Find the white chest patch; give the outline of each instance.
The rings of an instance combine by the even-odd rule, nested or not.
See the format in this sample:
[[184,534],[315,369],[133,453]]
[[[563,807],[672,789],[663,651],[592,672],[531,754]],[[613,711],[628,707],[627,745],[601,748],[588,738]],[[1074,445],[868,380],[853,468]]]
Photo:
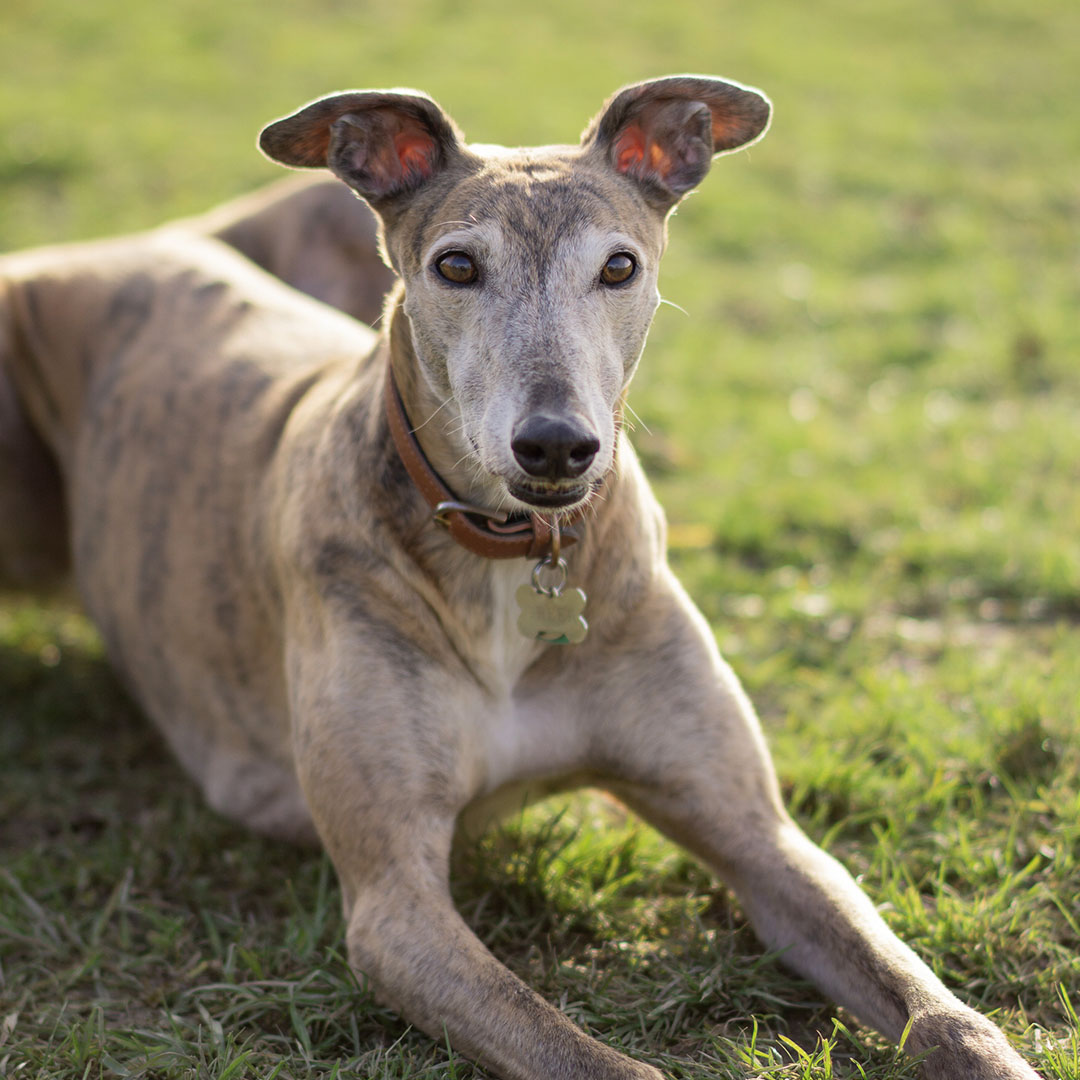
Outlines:
[[523,672],[535,661],[548,646],[524,635],[518,628],[520,610],[516,597],[517,589],[531,581],[532,565],[530,561],[514,559],[494,564],[491,582],[492,619],[489,651],[492,688],[510,697]]
[[524,695],[519,686],[524,671],[548,649],[575,648],[571,645],[550,645],[525,636],[518,628],[520,609],[515,595],[520,585],[530,583],[533,563],[526,560],[510,560],[493,568],[491,597],[493,608],[485,678],[489,693],[485,715],[480,721],[485,762],[485,790],[489,792],[509,782],[560,773],[576,761],[580,732],[564,689],[556,685]]

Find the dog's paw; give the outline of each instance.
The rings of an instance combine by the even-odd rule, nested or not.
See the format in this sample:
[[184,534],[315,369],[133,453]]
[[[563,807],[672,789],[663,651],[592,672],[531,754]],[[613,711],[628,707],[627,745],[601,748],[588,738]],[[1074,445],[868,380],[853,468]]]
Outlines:
[[980,1014],[966,1010],[958,1013],[922,1015],[914,1020],[907,1043],[908,1050],[914,1053],[929,1052],[923,1063],[923,1077],[927,1080],[1040,1080],[1039,1076],[1012,1047],[1001,1030]]

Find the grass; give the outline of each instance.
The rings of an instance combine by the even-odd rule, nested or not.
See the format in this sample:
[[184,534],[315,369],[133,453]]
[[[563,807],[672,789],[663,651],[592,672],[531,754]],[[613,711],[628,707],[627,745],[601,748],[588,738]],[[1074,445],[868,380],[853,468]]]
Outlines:
[[[912,2],[724,5],[553,2],[539,7],[419,0],[377,6],[267,0],[255,8],[186,0],[167,5],[24,1],[0,10],[0,250],[133,229],[202,208],[277,175],[251,148],[259,126],[310,97],[344,86],[417,85],[439,97],[474,138],[515,143],[572,139],[609,91],[625,81],[677,70],[713,71],[766,87],[778,105],[773,132],[748,154],[724,160],[674,220],[663,291],[688,313],[662,308],[631,400],[642,421],[634,435],[671,519],[672,559],[760,708],[789,802],[805,827],[856,872],[889,921],[965,999],[994,1014],[1049,1079],[1080,1078],[1080,756],[1076,736],[1080,690],[1080,374],[1076,237],[1080,219],[1075,56],[1080,9],[1064,0]],[[106,669],[95,632],[66,606],[5,596],[0,616],[0,1077],[474,1077],[483,1073],[382,1010],[345,967],[337,890],[325,858],[251,837],[210,814]],[[735,902],[692,861],[607,803],[586,796],[541,807],[458,855],[457,902],[480,936],[520,974],[594,1033],[680,1077],[913,1077],[914,1067],[760,952]]]

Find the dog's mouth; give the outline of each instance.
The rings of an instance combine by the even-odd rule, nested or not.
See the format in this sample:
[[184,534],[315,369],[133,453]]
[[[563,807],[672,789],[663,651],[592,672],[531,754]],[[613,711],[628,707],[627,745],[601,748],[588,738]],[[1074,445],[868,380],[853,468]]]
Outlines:
[[535,485],[519,483],[507,485],[508,491],[513,497],[531,508],[540,510],[567,509],[575,507],[585,501],[591,493],[592,485],[585,483],[570,485]]

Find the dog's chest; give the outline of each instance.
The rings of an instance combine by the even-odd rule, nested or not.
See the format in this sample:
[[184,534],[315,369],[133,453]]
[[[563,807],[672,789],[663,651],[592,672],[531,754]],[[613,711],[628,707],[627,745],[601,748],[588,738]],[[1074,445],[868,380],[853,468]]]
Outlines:
[[482,660],[491,689],[499,696],[511,697],[524,672],[548,646],[522,633],[518,626],[520,610],[516,595],[519,588],[531,580],[532,565],[525,560],[513,559],[492,564],[489,582],[489,605],[486,621],[488,629],[481,643]]
[[472,722],[482,763],[483,791],[489,793],[504,785],[529,778],[557,776],[575,768],[580,755],[581,731],[569,702],[572,696],[560,682],[530,677],[528,669],[550,649],[561,650],[575,646],[549,645],[523,634],[518,627],[520,612],[516,591],[531,582],[533,564],[523,559],[493,565],[488,593],[490,607],[485,632],[474,653],[478,676],[484,687],[483,704]]

